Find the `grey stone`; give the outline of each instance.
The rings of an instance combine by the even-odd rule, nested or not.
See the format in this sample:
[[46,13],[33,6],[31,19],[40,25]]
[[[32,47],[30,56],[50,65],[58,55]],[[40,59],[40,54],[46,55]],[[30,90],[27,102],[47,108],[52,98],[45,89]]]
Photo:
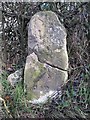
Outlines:
[[28,30],[28,45],[29,55],[27,56],[24,74],[24,78],[25,86],[27,93],[27,98],[32,101],[30,102],[37,103],[43,103],[47,101],[47,98],[52,96],[66,81],[68,76],[67,72],[68,66],[68,56],[66,46],[66,32],[64,27],[60,22],[57,16],[54,12],[48,11],[42,11],[44,12],[39,12],[34,15],[31,19],[29,23]]
[[23,72],[22,68],[9,75],[7,79],[13,87],[14,86],[19,82],[22,81],[22,72]]

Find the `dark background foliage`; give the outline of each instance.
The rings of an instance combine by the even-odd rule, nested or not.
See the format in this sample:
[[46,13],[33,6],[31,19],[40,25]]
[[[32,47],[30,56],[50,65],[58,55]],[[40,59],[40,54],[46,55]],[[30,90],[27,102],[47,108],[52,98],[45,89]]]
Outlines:
[[69,58],[69,68],[74,68],[78,67],[78,69],[74,70],[73,69],[70,73],[69,79],[82,79],[82,74],[87,71],[89,71],[90,59],[90,46],[89,48],[90,42],[89,32],[90,28],[89,19],[90,8],[89,7],[90,3],[78,3],[73,2],[69,3],[65,2],[65,3],[58,2],[54,3],[55,2],[37,3],[30,3],[26,2],[22,3],[5,2],[7,3],[2,3],[2,38],[3,42],[2,51],[4,53],[3,58],[4,56],[3,60],[6,64],[6,69],[7,69],[13,65],[15,66],[16,64],[19,68],[23,66],[24,66],[27,54],[28,54],[28,48],[27,50],[28,45],[27,44],[28,36],[27,31],[28,27],[28,23],[33,15],[37,12],[42,10],[50,10],[55,12],[58,16],[60,20],[64,25],[67,31],[67,46]]
[[[6,3],[2,3],[2,50],[3,56],[2,54],[2,59],[5,64],[5,66],[3,68],[7,70],[12,67],[14,70],[14,71],[19,68],[24,67],[25,63],[26,57],[28,54],[28,44],[27,46],[28,35],[27,30],[28,32],[28,23],[33,15],[37,12],[40,11],[49,10],[53,11],[57,14],[59,19],[64,25],[66,29],[67,33],[67,47],[69,59],[69,76],[68,80],[73,84],[73,89],[78,92],[77,90],[78,86],[80,87],[82,86],[79,86],[81,81],[88,83],[88,88],[90,88],[90,84],[89,80],[90,76],[90,35],[89,37],[90,31],[90,20],[89,22],[90,16],[90,2],[78,3],[73,2],[69,3],[65,2],[55,2],[57,3],[52,2],[48,3],[50,2],[43,3],[45,2],[36,3],[32,3],[26,2],[22,3],[16,2],[17,3],[9,2],[4,2]],[[75,96],[79,101],[83,99],[83,95],[81,96],[80,97],[79,94],[76,96]],[[82,103],[80,103],[83,108],[87,108],[86,104]],[[68,89],[70,89],[70,83],[68,86]]]
[[[10,62],[11,64],[15,63],[15,64],[19,62],[19,58],[20,59],[20,63],[24,61],[25,63],[25,59],[27,54],[27,42],[28,34],[27,36],[28,23],[33,15],[37,12],[41,10],[51,10],[55,12],[58,16],[61,22],[63,23],[67,30],[67,37],[68,49],[68,53],[70,56],[70,66],[71,64],[71,63],[75,65],[80,64],[78,65],[83,64],[83,65],[89,62],[89,53],[88,55],[89,49],[89,38],[88,33],[89,27],[89,23],[88,19],[89,15],[88,10],[89,3],[60,3],[47,3],[27,3],[29,2],[21,3],[16,3],[11,2],[7,3],[2,3],[2,28],[3,32],[2,39],[4,44],[3,46],[3,50],[7,53],[5,54],[6,58],[5,62]],[[78,62],[77,64],[74,62]]]

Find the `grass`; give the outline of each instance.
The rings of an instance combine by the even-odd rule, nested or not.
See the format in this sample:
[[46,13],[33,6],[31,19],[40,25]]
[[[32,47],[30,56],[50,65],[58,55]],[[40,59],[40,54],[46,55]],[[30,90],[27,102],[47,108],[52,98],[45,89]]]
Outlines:
[[[20,110],[24,110],[25,107],[26,109],[26,103],[25,94],[23,90],[22,83],[20,82],[14,87],[13,88],[7,80],[7,76],[8,76],[6,72],[5,71],[1,77],[1,82],[3,87],[3,91],[1,96],[3,96],[1,97],[5,100],[7,107],[8,105],[8,109],[9,109],[12,116],[14,117],[18,116],[19,118],[19,114],[18,111]],[[5,109],[3,109],[6,115],[6,117],[10,117],[9,116],[6,112]]]
[[[55,112],[55,110],[60,112],[59,115],[63,115],[68,116],[68,112],[70,112],[70,114],[73,110],[75,112],[72,114],[77,114],[82,117],[85,118],[86,112],[89,108],[88,107],[90,104],[90,89],[85,81],[81,81],[76,92],[74,89],[73,82],[71,81],[68,86],[63,91],[63,93],[61,97],[59,99],[59,96],[53,100],[48,102],[46,105],[42,105],[34,106],[28,103],[26,99],[26,94],[25,94],[23,89],[22,84],[21,82],[17,84],[14,88],[11,86],[7,80],[7,76],[8,76],[6,72],[5,71],[1,77],[0,77],[3,88],[2,97],[5,101],[9,111],[11,112],[8,114],[3,105],[3,110],[6,116],[6,117],[10,117],[10,114],[11,114],[13,118],[17,118],[21,117],[21,113],[29,113],[31,117],[34,117],[38,115],[36,114],[41,114],[41,113],[45,115],[45,116],[49,116],[46,114],[48,113],[50,117],[50,115],[49,113],[52,109],[52,116],[56,116],[54,110]],[[89,79],[88,74],[86,75],[84,75],[84,79]],[[67,108],[68,110],[67,112],[65,111]],[[46,109],[48,109],[48,112],[47,111],[46,113]],[[68,111],[70,110],[71,108],[71,111]]]

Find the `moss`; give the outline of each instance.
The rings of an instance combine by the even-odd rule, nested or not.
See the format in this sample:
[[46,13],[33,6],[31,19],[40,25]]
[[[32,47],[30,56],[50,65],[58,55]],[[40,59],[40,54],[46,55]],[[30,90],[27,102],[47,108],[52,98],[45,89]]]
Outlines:
[[43,72],[45,68],[44,68],[43,64],[40,64],[40,63],[35,66],[39,66],[38,67],[35,71],[35,68],[30,68],[25,71],[25,80],[24,78],[25,82],[26,87],[27,86],[26,90],[27,94],[27,99],[29,100],[36,99],[40,96],[39,95],[34,93],[33,90],[33,86],[37,84],[38,83],[34,80],[37,79],[39,77],[42,72],[42,70]]
[[28,92],[26,96],[27,100],[30,100],[37,99],[37,96],[33,93],[35,92],[31,91],[29,92]]
[[44,68],[42,64],[37,65],[39,66],[37,70],[35,70],[32,74],[32,79],[36,79],[41,73],[45,68]]
[[33,80],[37,78],[39,75],[41,71],[40,69],[36,70],[35,70],[32,75],[32,78]]

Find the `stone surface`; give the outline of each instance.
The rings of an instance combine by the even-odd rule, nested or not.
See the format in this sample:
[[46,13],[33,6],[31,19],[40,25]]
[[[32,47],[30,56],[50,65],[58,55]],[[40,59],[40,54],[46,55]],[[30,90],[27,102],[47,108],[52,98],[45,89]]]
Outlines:
[[22,68],[9,75],[7,79],[13,87],[14,86],[19,82],[22,81],[22,70],[23,72]]
[[37,103],[42,103],[46,101],[48,97],[49,97],[55,93],[64,83],[67,79],[68,75],[66,70],[68,69],[68,58],[66,46],[66,32],[64,27],[60,22],[56,14],[50,11],[42,11],[44,12],[39,12],[34,15],[31,19],[29,23],[28,30],[28,54],[29,54],[26,60],[26,62],[24,74],[25,87],[27,92],[27,98],[31,100],[32,102]]

